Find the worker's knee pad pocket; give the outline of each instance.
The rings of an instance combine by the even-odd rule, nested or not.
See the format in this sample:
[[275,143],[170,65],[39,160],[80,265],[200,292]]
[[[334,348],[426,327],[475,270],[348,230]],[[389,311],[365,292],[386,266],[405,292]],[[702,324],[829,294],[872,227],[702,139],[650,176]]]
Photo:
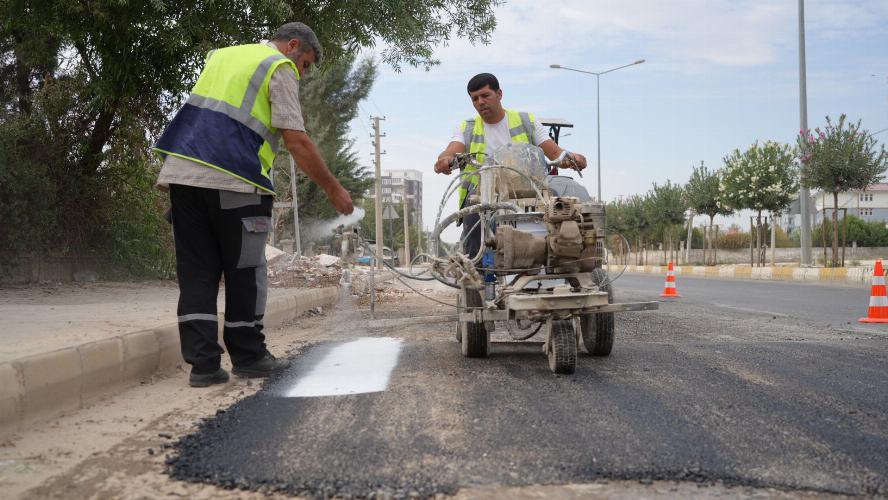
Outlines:
[[260,266],[266,263],[264,251],[271,223],[271,218],[263,216],[242,217],[242,241],[239,260],[236,268],[247,268]]
[[261,195],[254,193],[243,193],[223,190],[219,190],[219,200],[221,209],[233,209],[248,206],[261,205]]

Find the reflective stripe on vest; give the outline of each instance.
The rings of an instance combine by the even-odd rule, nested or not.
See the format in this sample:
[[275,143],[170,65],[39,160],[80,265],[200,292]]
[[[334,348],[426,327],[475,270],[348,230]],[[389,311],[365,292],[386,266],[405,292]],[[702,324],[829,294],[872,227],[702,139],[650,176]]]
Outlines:
[[289,64],[299,79],[294,64],[276,49],[263,44],[257,44],[215,49],[208,54],[206,65],[191,94],[153,149],[163,155],[169,154],[191,160],[227,173],[263,190],[274,194],[270,171],[279,148],[280,132],[271,126],[271,105],[268,95],[268,83],[273,72],[282,64]]
[[[483,121],[479,115],[474,118],[463,121],[461,125],[461,130],[463,134],[464,143],[467,147],[469,154],[476,154],[476,161],[484,163],[487,155]],[[505,109],[512,142],[521,143],[530,143],[533,136],[535,117],[529,113]],[[470,188],[472,191],[479,183],[479,175],[465,175],[458,190],[459,196],[459,206],[463,207]],[[476,171],[475,167],[469,165],[462,171],[464,173]]]

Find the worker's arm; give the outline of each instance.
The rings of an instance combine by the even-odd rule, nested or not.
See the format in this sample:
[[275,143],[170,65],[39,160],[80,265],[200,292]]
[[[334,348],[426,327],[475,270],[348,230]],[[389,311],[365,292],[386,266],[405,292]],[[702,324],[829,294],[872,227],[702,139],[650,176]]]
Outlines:
[[[549,139],[545,141],[539,146],[549,160],[556,160],[565,150],[558,145],[554,140]],[[583,170],[587,164],[586,158],[582,155],[578,153],[570,152],[574,159],[575,166],[571,167],[567,165],[564,165],[565,168],[573,168],[579,171]]]
[[451,168],[450,164],[455,154],[465,153],[465,145],[457,141],[451,141],[447,147],[439,156],[435,164],[434,169],[436,173],[451,174]]
[[337,211],[343,214],[350,214],[353,210],[353,203],[350,195],[343,187],[337,178],[333,175],[325,164],[313,142],[304,131],[288,130],[281,130],[285,145],[303,172],[307,174],[309,178],[324,190],[331,203]]

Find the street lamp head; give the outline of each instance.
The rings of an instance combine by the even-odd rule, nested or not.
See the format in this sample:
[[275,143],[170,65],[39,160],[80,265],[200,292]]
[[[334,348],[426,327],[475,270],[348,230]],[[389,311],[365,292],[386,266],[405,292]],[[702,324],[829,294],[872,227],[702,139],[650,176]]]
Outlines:
[[645,62],[645,59],[641,59],[636,61],[632,64],[641,64]]
[[558,64],[552,64],[551,63],[550,68],[559,69],[562,67]]

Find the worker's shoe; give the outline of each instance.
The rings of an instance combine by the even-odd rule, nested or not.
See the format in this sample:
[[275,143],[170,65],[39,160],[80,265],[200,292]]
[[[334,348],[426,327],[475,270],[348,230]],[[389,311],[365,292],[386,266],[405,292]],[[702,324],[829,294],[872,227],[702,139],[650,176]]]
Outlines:
[[192,370],[189,379],[189,385],[192,387],[207,387],[214,384],[222,384],[229,381],[229,375],[227,371],[222,368],[220,368],[215,372],[204,374],[196,373]]
[[260,378],[267,377],[285,370],[291,366],[290,360],[284,359],[275,358],[271,353],[267,352],[262,359],[247,365],[235,366],[232,371],[237,376],[249,378]]

